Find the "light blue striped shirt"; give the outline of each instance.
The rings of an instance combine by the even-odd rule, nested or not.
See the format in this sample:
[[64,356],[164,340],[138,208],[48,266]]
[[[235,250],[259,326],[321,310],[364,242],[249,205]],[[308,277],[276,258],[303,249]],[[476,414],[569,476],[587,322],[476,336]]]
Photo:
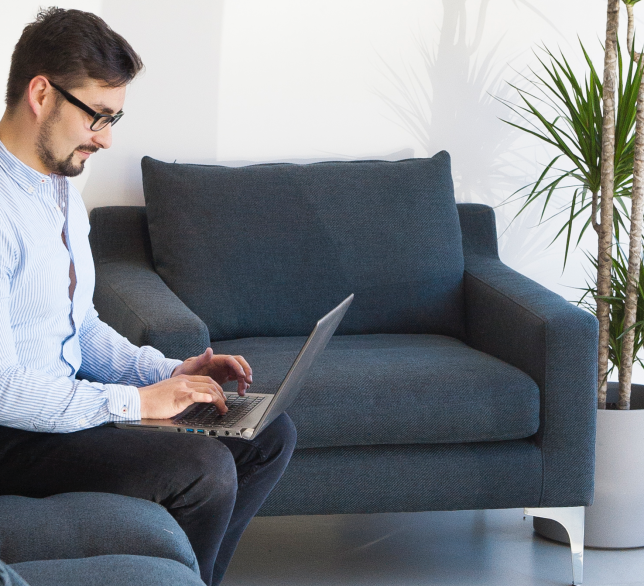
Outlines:
[[[89,221],[81,196],[67,177],[55,174],[44,175],[21,162],[0,143],[0,425],[34,431],[71,432],[118,420],[140,419],[140,398],[137,388],[153,384],[167,378],[181,361],[167,359],[151,346],[136,347],[100,320],[92,302],[95,280],[94,266],[88,239]],[[69,275],[70,257],[74,263],[77,283],[71,301],[69,297]],[[69,250],[61,238],[63,230]]]

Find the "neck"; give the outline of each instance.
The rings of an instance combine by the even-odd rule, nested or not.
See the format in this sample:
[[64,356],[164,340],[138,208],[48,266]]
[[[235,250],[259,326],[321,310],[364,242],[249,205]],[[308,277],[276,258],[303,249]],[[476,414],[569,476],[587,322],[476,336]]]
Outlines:
[[37,131],[19,111],[11,113],[6,111],[0,121],[0,140],[8,151],[26,165],[43,174],[50,174],[51,170],[47,169],[42,163],[38,156],[36,147],[37,141]]

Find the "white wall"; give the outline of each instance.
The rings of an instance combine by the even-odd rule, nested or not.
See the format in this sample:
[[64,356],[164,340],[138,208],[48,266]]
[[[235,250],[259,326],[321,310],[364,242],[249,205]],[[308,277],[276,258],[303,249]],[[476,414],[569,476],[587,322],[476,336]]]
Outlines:
[[[533,52],[541,42],[554,49],[558,46],[580,67],[577,35],[591,50],[601,71],[599,40],[604,38],[606,2],[597,0],[171,0],[69,0],[57,5],[96,12],[134,45],[147,69],[128,89],[124,119],[115,127],[113,148],[93,156],[86,172],[75,180],[89,208],[105,205],[142,205],[140,160],[145,154],[164,161],[237,164],[269,161],[306,161],[371,158],[397,159],[432,155],[445,148],[451,154],[458,201],[475,201],[497,206],[518,188],[534,180],[549,156],[541,145],[499,121],[509,111],[491,96],[517,97],[505,82],[515,82],[539,64]],[[579,298],[575,288],[585,284],[587,263],[581,249],[573,253],[562,275],[563,241],[548,248],[558,222],[537,227],[537,209],[509,225],[517,204],[496,209],[502,260],[570,300]],[[11,52],[25,23],[33,19],[40,3],[29,0],[0,0],[0,79],[6,79]],[[589,232],[581,245],[595,253],[597,239]],[[635,11],[644,18],[644,8]]]

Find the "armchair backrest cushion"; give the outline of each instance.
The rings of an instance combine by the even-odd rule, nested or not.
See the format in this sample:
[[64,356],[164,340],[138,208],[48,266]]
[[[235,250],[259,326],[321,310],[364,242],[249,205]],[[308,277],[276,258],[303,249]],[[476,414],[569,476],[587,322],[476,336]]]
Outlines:
[[463,290],[464,263],[459,220],[454,197],[449,154],[443,151],[431,158],[411,159],[396,162],[376,161],[331,162],[308,164],[263,164],[244,167],[164,163],[145,156],[142,160],[143,185],[153,257],[157,272],[178,297],[208,325],[212,341],[257,336],[289,336],[309,334],[314,322],[352,292],[356,300],[339,327],[338,334],[401,333],[429,333],[462,337],[464,327]]

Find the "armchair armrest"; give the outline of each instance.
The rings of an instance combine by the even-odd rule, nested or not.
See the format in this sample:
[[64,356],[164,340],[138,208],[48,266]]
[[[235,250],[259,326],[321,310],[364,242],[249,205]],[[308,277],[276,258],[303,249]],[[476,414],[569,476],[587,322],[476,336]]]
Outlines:
[[590,505],[593,496],[597,379],[598,322],[595,317],[502,263],[498,256],[493,210],[487,206],[471,204],[459,204],[463,235],[465,265],[464,284],[465,288],[466,340],[471,347],[492,355],[522,370],[531,376],[540,388],[540,426],[534,440],[541,449],[543,457],[543,482],[539,507]]
[[96,284],[93,302],[101,318],[136,346],[151,345],[168,357],[183,360],[191,356],[201,354],[210,343],[209,331],[205,323],[186,306],[168,287],[154,269],[145,220],[145,208],[133,207],[105,208],[92,209],[90,220],[92,228],[90,238],[96,269]]
[[130,555],[160,557],[180,562],[198,574],[199,570],[196,557],[187,537],[173,517],[159,504],[146,500],[114,494],[87,492],[57,494],[43,498],[33,498],[13,495],[0,497],[0,559],[10,564],[41,560],[70,559],[110,555]]

